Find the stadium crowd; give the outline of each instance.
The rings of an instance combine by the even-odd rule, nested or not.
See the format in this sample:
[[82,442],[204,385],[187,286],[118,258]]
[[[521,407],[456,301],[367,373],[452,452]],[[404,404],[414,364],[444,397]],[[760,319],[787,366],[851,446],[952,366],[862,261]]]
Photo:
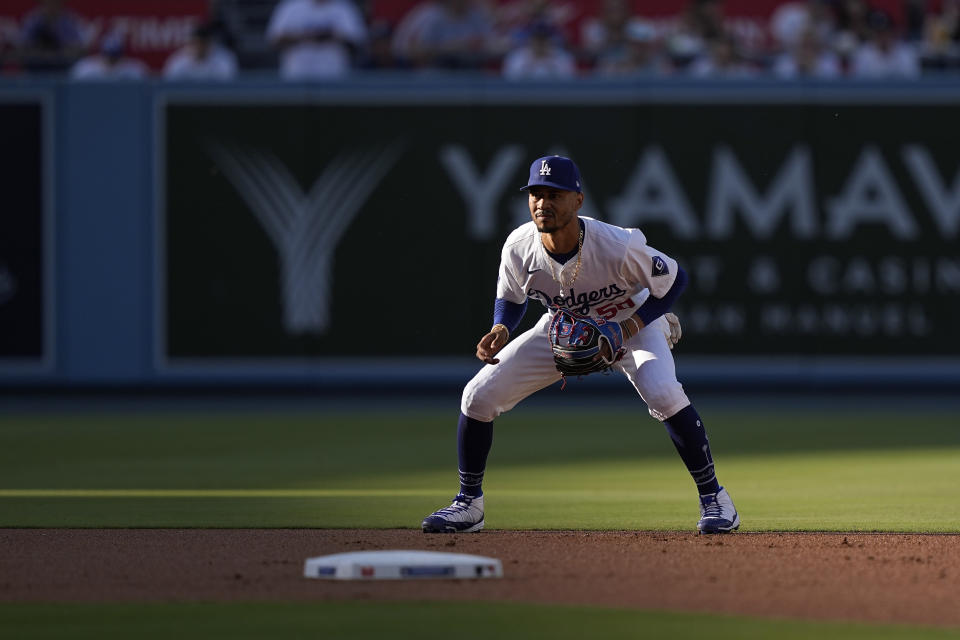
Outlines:
[[324,80],[367,71],[421,73],[444,71],[473,72],[519,80],[541,78],[664,76],[714,78],[910,78],[960,69],[960,0],[902,0],[896,17],[867,0],[795,0],[777,3],[759,31],[740,28],[725,16],[723,0],[685,0],[674,15],[646,15],[635,8],[647,4],[628,0],[602,0],[591,3],[592,11],[584,12],[579,2],[540,0],[427,0],[413,4],[393,21],[378,14],[375,0],[279,0],[261,29],[263,48],[273,56],[250,62],[231,29],[230,10],[238,3],[212,0],[207,18],[193,29],[189,42],[171,53],[161,68],[153,69],[130,53],[122,35],[106,33],[94,43],[84,42],[80,18],[71,11],[70,0],[40,0],[23,18],[16,44],[2,53],[5,74],[66,73],[75,78],[144,78],[154,76],[172,79],[228,80],[245,73],[273,73],[290,80]]

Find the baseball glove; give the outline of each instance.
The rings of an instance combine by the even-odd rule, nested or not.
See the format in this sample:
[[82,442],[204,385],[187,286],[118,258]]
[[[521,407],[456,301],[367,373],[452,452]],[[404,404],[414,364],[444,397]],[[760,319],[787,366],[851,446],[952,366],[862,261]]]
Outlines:
[[576,316],[565,311],[557,311],[554,316],[548,334],[556,366],[562,377],[571,376],[580,376],[608,369],[622,357],[625,351],[622,347],[623,333],[618,323],[610,322],[598,322],[588,317]]

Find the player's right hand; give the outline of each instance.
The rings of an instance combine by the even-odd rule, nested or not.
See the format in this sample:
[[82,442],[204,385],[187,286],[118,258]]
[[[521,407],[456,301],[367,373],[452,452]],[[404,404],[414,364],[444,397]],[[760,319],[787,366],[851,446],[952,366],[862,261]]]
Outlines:
[[494,357],[506,344],[509,338],[509,333],[504,325],[496,325],[491,331],[484,335],[478,343],[476,354],[477,358],[488,364],[498,364],[499,360]]

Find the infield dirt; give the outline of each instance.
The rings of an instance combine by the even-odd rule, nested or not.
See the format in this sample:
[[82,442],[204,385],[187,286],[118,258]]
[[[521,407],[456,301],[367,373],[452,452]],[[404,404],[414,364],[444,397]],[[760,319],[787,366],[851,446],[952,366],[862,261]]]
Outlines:
[[[302,601],[347,599],[394,600],[491,600],[716,612],[779,617],[909,623],[960,626],[960,535],[797,533],[735,533],[719,537],[680,532],[487,531],[477,534],[429,535],[413,530],[1,529],[0,534],[0,601]],[[384,549],[416,549],[467,553],[498,557],[505,567],[503,579],[349,582],[308,579],[302,575],[305,558],[339,552]]]

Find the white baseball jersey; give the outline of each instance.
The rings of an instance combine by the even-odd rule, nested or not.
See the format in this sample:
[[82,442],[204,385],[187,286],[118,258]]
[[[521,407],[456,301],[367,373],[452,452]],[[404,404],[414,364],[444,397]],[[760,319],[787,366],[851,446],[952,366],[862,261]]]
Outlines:
[[579,217],[585,224],[580,270],[573,282],[578,258],[574,257],[562,265],[550,258],[542,244],[540,234],[533,221],[520,226],[509,235],[503,247],[497,287],[497,297],[516,303],[523,303],[527,297],[538,300],[551,310],[562,308],[580,315],[587,315],[609,321],[621,321],[634,314],[651,293],[656,297],[662,297],[671,287],[677,275],[677,261],[649,246],[643,233],[638,229],[626,229],[586,217]]
[[[625,229],[590,218],[579,217],[585,223],[580,272],[571,286],[577,261],[575,256],[562,266],[547,255],[533,221],[521,226],[510,234],[503,248],[496,296],[517,304],[531,297],[539,300],[550,310],[562,308],[578,314],[620,321],[634,313],[650,294],[660,298],[671,288],[677,273],[676,261],[646,244],[645,234],[636,229]],[[484,365],[464,389],[460,409],[464,415],[479,421],[491,421],[531,394],[560,380],[548,338],[551,315],[548,310],[532,328],[512,338],[496,356],[500,363]],[[624,375],[646,403],[652,416],[660,420],[667,419],[691,403],[676,378],[673,357],[664,335],[666,320],[662,315],[626,342],[627,354],[611,368]],[[561,286],[555,279],[564,281],[562,297]]]

